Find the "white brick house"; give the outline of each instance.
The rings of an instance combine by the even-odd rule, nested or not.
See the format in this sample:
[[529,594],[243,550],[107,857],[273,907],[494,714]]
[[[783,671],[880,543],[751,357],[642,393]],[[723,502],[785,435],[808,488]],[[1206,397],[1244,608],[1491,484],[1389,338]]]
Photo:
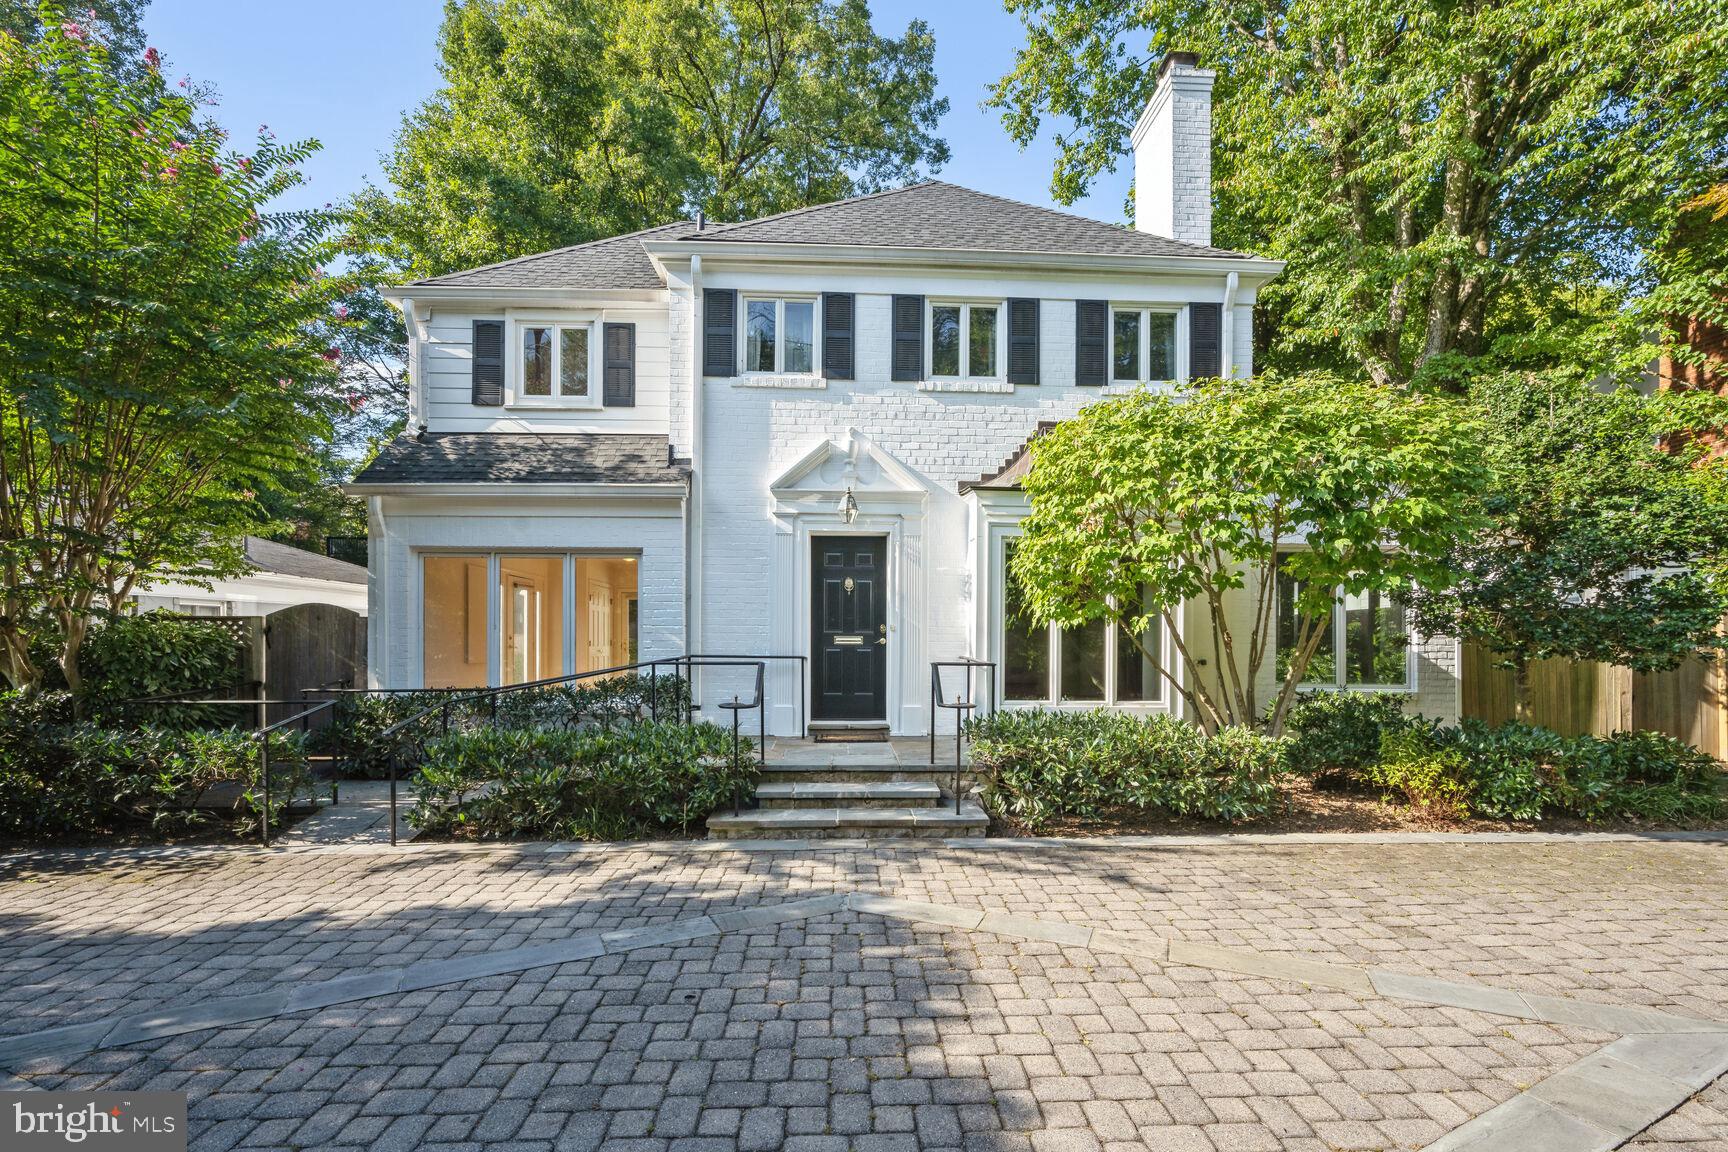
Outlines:
[[[390,293],[408,317],[413,431],[387,447],[351,488],[370,499],[371,674],[377,687],[483,686],[562,675],[682,653],[807,655],[808,675],[781,661],[769,677],[770,731],[796,733],[801,702],[818,723],[885,724],[898,735],[928,732],[930,661],[965,656],[997,662],[1001,701],[1180,711],[1175,694],[1103,624],[1071,634],[1017,622],[1002,567],[1025,505],[1012,479],[1030,435],[1105,394],[1252,371],[1255,294],[1282,265],[1210,246],[1210,73],[1173,54],[1133,135],[1138,231],[1089,221],[937,182],[731,225],[684,222],[407,285]],[[1333,673],[1339,686],[1412,692],[1425,715],[1454,718],[1457,710],[1455,645],[1405,639],[1395,604],[1341,606]],[[715,672],[702,685],[708,703],[741,687]],[[1195,643],[1208,632],[1193,612]]]

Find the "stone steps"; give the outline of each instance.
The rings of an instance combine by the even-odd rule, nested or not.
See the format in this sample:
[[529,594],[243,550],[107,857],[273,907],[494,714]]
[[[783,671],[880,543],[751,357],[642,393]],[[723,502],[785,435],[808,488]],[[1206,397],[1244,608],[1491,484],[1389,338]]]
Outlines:
[[756,796],[761,809],[772,810],[850,807],[855,808],[928,808],[939,805],[943,798],[940,786],[932,782],[888,781],[850,782],[796,780],[789,782],[767,782],[757,785]]
[[956,814],[949,797],[941,807],[841,807],[760,809],[736,815],[725,809],[709,817],[707,825],[709,837],[725,839],[932,838],[982,837],[990,823],[983,809],[971,801],[962,801],[960,814]]
[[[763,783],[929,783],[951,790],[954,780],[954,767],[897,764],[885,763],[859,763],[824,765],[771,762],[760,771]],[[967,765],[962,771],[962,788],[969,791],[976,781]]]

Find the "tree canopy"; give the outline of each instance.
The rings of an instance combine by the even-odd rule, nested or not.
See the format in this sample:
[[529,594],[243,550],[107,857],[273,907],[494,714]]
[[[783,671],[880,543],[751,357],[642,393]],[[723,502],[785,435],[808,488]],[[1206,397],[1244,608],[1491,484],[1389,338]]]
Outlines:
[[270,215],[262,207],[301,178],[295,167],[316,145],[259,138],[242,153],[149,63],[140,71],[112,67],[111,51],[89,27],[44,8],[43,33],[31,42],[0,33],[0,253],[0,508],[0,672],[16,688],[40,683],[43,659],[58,659],[74,692],[80,687],[76,653],[91,621],[120,608],[137,583],[154,577],[215,575],[237,569],[242,535],[270,525],[262,496],[302,476],[339,403],[330,330],[340,323],[331,303],[344,286],[322,270],[337,254],[334,213]]
[[1495,482],[1481,498],[1487,529],[1460,542],[1450,561],[1461,577],[1449,586],[1414,589],[1411,600],[1420,628],[1476,640],[1513,670],[1519,719],[1529,715],[1528,669],[1532,661],[1550,657],[1600,661],[1647,672],[1672,668],[1688,656],[1709,654],[1725,646],[1717,626],[1728,612],[1728,586],[1719,567],[1728,550],[1728,460],[1710,455],[1707,443],[1689,437],[1687,429],[1722,424],[1721,403],[1709,395],[1660,393],[1648,399],[1628,389],[1605,394],[1585,382],[1516,372],[1490,375],[1471,382],[1471,401],[1491,430],[1484,447]]
[[[1140,392],[1101,400],[1033,442],[1031,469],[1023,484],[1031,507],[1010,566],[1033,620],[1067,626],[1118,619],[1207,726],[1267,724],[1275,735],[1310,659],[1329,631],[1334,596],[1375,590],[1401,596],[1409,586],[1443,586],[1450,577],[1449,556],[1476,526],[1471,507],[1486,478],[1475,443],[1478,428],[1458,401],[1316,375],[1205,382],[1185,396]],[[1301,630],[1273,700],[1261,700],[1256,683],[1276,641],[1276,571],[1296,582]],[[1208,613],[1211,650],[1178,617],[1191,599]],[[1235,629],[1242,616],[1227,603],[1246,588],[1252,606],[1247,636]],[[1148,642],[1162,620],[1176,649],[1174,661]]]
[[1430,0],[1392,6],[1364,0],[1317,4],[1281,0],[1008,0],[1026,24],[1027,42],[991,96],[1012,135],[1024,145],[1055,120],[1059,150],[1051,190],[1071,202],[1124,157],[1131,126],[1152,91],[1156,66],[1168,49],[1191,50],[1217,72],[1214,118],[1215,242],[1288,261],[1288,271],[1261,293],[1274,338],[1269,367],[1322,363],[1361,370],[1377,383],[1455,382],[1459,359],[1493,354],[1508,363],[1587,362],[1599,369],[1634,369],[1649,353],[1643,335],[1667,313],[1704,307],[1726,282],[1722,247],[1702,254],[1677,237],[1686,203],[1721,178],[1728,163],[1728,10],[1714,0]]
[[875,33],[866,0],[447,0],[439,44],[443,88],[406,118],[385,167],[393,192],[370,188],[355,201],[361,235],[410,274],[423,276],[640,229],[703,211],[715,219],[745,218],[896,186],[945,163],[949,151],[935,129],[948,104],[935,95],[934,43],[925,23],[914,20],[898,38]]

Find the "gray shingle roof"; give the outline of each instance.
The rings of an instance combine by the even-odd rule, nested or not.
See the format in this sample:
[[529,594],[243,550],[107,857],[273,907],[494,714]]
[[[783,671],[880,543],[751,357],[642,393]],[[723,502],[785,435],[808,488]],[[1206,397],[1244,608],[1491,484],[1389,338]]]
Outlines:
[[957,485],[959,493],[964,494],[975,489],[1015,489],[1022,486],[1021,482],[1031,469],[1031,444],[1058,426],[1056,421],[1041,421],[1027,439],[993,472],[982,474],[977,481],[963,480]]
[[1193,244],[991,195],[940,181],[928,181],[900,189],[813,206],[735,224],[711,224],[700,231],[692,221],[679,221],[636,232],[415,282],[406,287],[651,289],[665,286],[642,245],[643,240],[689,240],[718,244],[729,242],[846,245],[880,248],[918,248],[1074,255],[1244,258],[1243,253]]
[[246,559],[257,571],[353,584],[366,584],[367,569],[361,566],[285,544],[247,535],[244,545]]
[[802,243],[1061,254],[1215,257],[1243,257],[1241,253],[1184,242],[992,195],[940,181],[929,181],[901,189],[800,209],[743,223],[715,226],[680,238],[714,242]]
[[689,463],[672,459],[666,435],[573,433],[547,434],[491,433],[451,433],[396,437],[350,484],[355,487],[402,484],[495,483],[676,483],[688,480]]
[[695,227],[691,221],[678,221],[637,232],[550,251],[415,282],[408,287],[429,286],[619,289],[657,289],[665,285],[641,245],[641,240],[654,237],[670,238]]

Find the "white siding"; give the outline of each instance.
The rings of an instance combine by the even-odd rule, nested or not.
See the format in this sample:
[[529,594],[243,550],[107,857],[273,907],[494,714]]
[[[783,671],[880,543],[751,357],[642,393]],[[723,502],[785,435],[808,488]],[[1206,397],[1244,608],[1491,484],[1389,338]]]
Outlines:
[[[544,432],[575,431],[666,434],[668,427],[671,396],[668,307],[664,301],[619,303],[572,296],[568,309],[585,313],[601,310],[605,321],[631,323],[636,325],[636,404],[632,407],[475,407],[471,402],[471,358],[472,322],[476,319],[506,319],[505,310],[487,312],[470,309],[435,309],[425,325],[426,339],[422,345],[421,362],[427,389],[427,422],[430,432]],[[514,372],[514,341],[507,336],[506,378]],[[535,318],[558,315],[557,309],[535,308],[530,311]],[[594,379],[590,385],[598,390],[601,381]]]

